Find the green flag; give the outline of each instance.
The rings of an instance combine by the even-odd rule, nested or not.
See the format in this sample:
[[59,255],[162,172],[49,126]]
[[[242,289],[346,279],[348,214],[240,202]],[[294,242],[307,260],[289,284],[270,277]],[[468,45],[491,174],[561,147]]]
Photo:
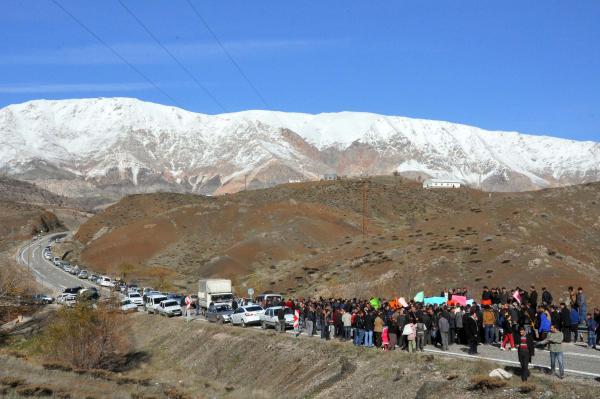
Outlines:
[[417,293],[415,297],[414,296],[414,301],[417,302],[423,302],[424,300],[424,292],[422,291],[418,293]]
[[370,301],[371,306],[376,310],[378,310],[381,305],[379,298],[372,298]]

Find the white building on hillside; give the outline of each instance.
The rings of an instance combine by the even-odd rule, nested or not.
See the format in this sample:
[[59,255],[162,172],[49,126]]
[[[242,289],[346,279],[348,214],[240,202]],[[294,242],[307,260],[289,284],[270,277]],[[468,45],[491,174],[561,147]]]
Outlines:
[[459,188],[461,187],[463,183],[462,182],[457,180],[435,179],[428,179],[423,182],[423,188],[427,189],[432,188]]

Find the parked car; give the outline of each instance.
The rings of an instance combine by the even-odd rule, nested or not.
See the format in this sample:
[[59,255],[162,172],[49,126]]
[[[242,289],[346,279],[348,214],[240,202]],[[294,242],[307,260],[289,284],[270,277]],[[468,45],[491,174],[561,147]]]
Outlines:
[[[274,307],[270,307],[264,310],[264,311],[260,316],[260,320],[261,326],[264,330],[268,327],[272,327],[277,328],[279,321],[277,314],[277,312],[282,306],[276,306]],[[286,327],[293,327],[293,309],[286,307],[284,307],[284,316]]]
[[160,302],[158,307],[156,308],[157,314],[169,317],[174,316],[182,316],[182,310],[179,302],[173,299],[168,299]]
[[243,328],[251,324],[260,324],[260,315],[263,311],[263,308],[257,305],[251,305],[239,307],[232,313],[231,317],[231,321],[232,325],[240,324]]
[[79,292],[78,296],[82,299],[93,301],[99,300],[100,296],[100,295],[98,291],[95,287],[88,287],[90,288],[85,288],[79,291]]
[[111,288],[115,286],[115,284],[113,280],[110,277],[106,276],[101,276],[99,280],[99,285],[103,287],[106,287]]
[[70,273],[71,274],[77,276],[80,272],[81,271],[79,267],[77,266],[75,266],[71,268]]
[[63,293],[57,297],[57,303],[59,303],[66,306],[73,306],[76,302],[77,295],[70,293]]
[[122,299],[120,303],[120,305],[119,309],[124,313],[136,312],[138,310],[138,306],[135,304],[129,299]]
[[61,258],[59,257],[54,257],[53,260],[53,262],[60,262],[61,260]]
[[98,280],[99,276],[95,274],[91,274],[89,277],[89,281],[96,284],[98,283]]
[[35,304],[50,304],[54,302],[54,298],[48,295],[42,294],[36,294],[31,297],[32,302]]
[[146,311],[150,314],[155,314],[157,313],[157,309],[159,305],[162,301],[166,300],[168,298],[164,295],[160,294],[151,294],[146,296],[144,304],[145,308]]
[[70,273],[71,273],[72,268],[70,264],[63,263],[62,268],[65,272]]
[[271,293],[263,293],[265,294],[258,295],[255,300],[256,303],[260,303],[264,302],[265,303],[270,304],[273,306],[279,304],[283,298],[283,296],[279,294]]
[[78,277],[78,278],[82,279],[86,279],[88,278],[88,274],[87,270],[83,270],[79,272]]
[[224,304],[219,304],[217,305],[211,304],[208,308],[205,314],[206,320],[213,322],[220,323],[225,323],[230,322],[230,317],[233,311],[230,305]]
[[75,287],[65,288],[63,292],[64,293],[72,294],[76,295],[84,288],[81,286],[77,286]]
[[129,292],[126,297],[128,299],[133,303],[137,305],[138,306],[142,306],[144,303],[142,296],[137,292]]

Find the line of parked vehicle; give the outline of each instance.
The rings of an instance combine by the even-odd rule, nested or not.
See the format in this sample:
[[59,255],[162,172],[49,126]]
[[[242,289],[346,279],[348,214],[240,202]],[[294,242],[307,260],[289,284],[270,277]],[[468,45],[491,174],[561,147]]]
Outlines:
[[[228,323],[245,327],[251,325],[259,325],[264,329],[271,327],[276,328],[279,324],[278,311],[282,306],[272,306],[265,309],[256,303],[278,303],[283,298],[279,294],[266,294],[260,295],[253,301],[243,298],[234,298],[231,288],[231,281],[222,279],[202,279],[199,283],[199,290],[198,295],[190,295],[190,313],[199,307],[198,313],[203,315],[208,321],[223,324]],[[44,258],[65,272],[98,285],[118,292],[120,296],[119,305],[120,310],[127,313],[142,310],[149,314],[162,315],[167,317],[182,316],[187,305],[185,296],[179,294],[160,292],[150,287],[145,287],[141,289],[135,284],[127,284],[123,281],[112,279],[108,276],[98,275],[53,255],[52,250],[52,245],[48,245],[43,252]],[[78,286],[65,289],[57,298],[57,303],[72,307],[78,300],[83,298],[94,301],[100,299],[100,291],[95,287],[87,287]],[[286,328],[293,328],[293,312],[291,308],[283,307]]]

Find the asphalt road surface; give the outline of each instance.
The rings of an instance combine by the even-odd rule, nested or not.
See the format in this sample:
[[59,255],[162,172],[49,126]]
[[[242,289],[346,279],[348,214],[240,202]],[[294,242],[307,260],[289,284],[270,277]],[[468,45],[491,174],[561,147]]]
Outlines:
[[45,236],[24,246],[18,253],[17,258],[17,262],[25,267],[29,268],[38,282],[46,287],[56,295],[63,292],[65,288],[78,286],[91,287],[98,287],[86,280],[80,279],[70,274],[55,266],[49,261],[43,258],[43,249],[50,244],[50,240],[55,237],[67,235],[64,233],[58,233]]
[[[56,267],[50,262],[43,258],[43,248],[48,245],[50,239],[61,234],[46,235],[38,240],[25,245],[18,253],[18,262],[25,267],[29,267],[39,282],[56,293],[60,293],[67,287],[80,286],[96,286],[86,280],[82,280]],[[570,344],[563,344],[565,363],[565,374],[570,375],[576,375],[582,377],[594,378],[600,381],[600,350],[589,349],[581,344]],[[508,351],[501,351],[498,347],[489,345],[480,345],[478,349],[479,355],[467,355],[467,348],[461,345],[451,345],[448,351],[444,352],[431,346],[426,347],[425,352],[444,356],[475,360],[487,360],[495,363],[512,366],[519,366],[516,350]],[[549,370],[550,359],[548,351],[536,348],[535,354],[531,368]],[[206,321],[203,317],[193,316],[192,321]],[[185,316],[179,319],[185,321]],[[319,339],[317,336],[310,339]]]

